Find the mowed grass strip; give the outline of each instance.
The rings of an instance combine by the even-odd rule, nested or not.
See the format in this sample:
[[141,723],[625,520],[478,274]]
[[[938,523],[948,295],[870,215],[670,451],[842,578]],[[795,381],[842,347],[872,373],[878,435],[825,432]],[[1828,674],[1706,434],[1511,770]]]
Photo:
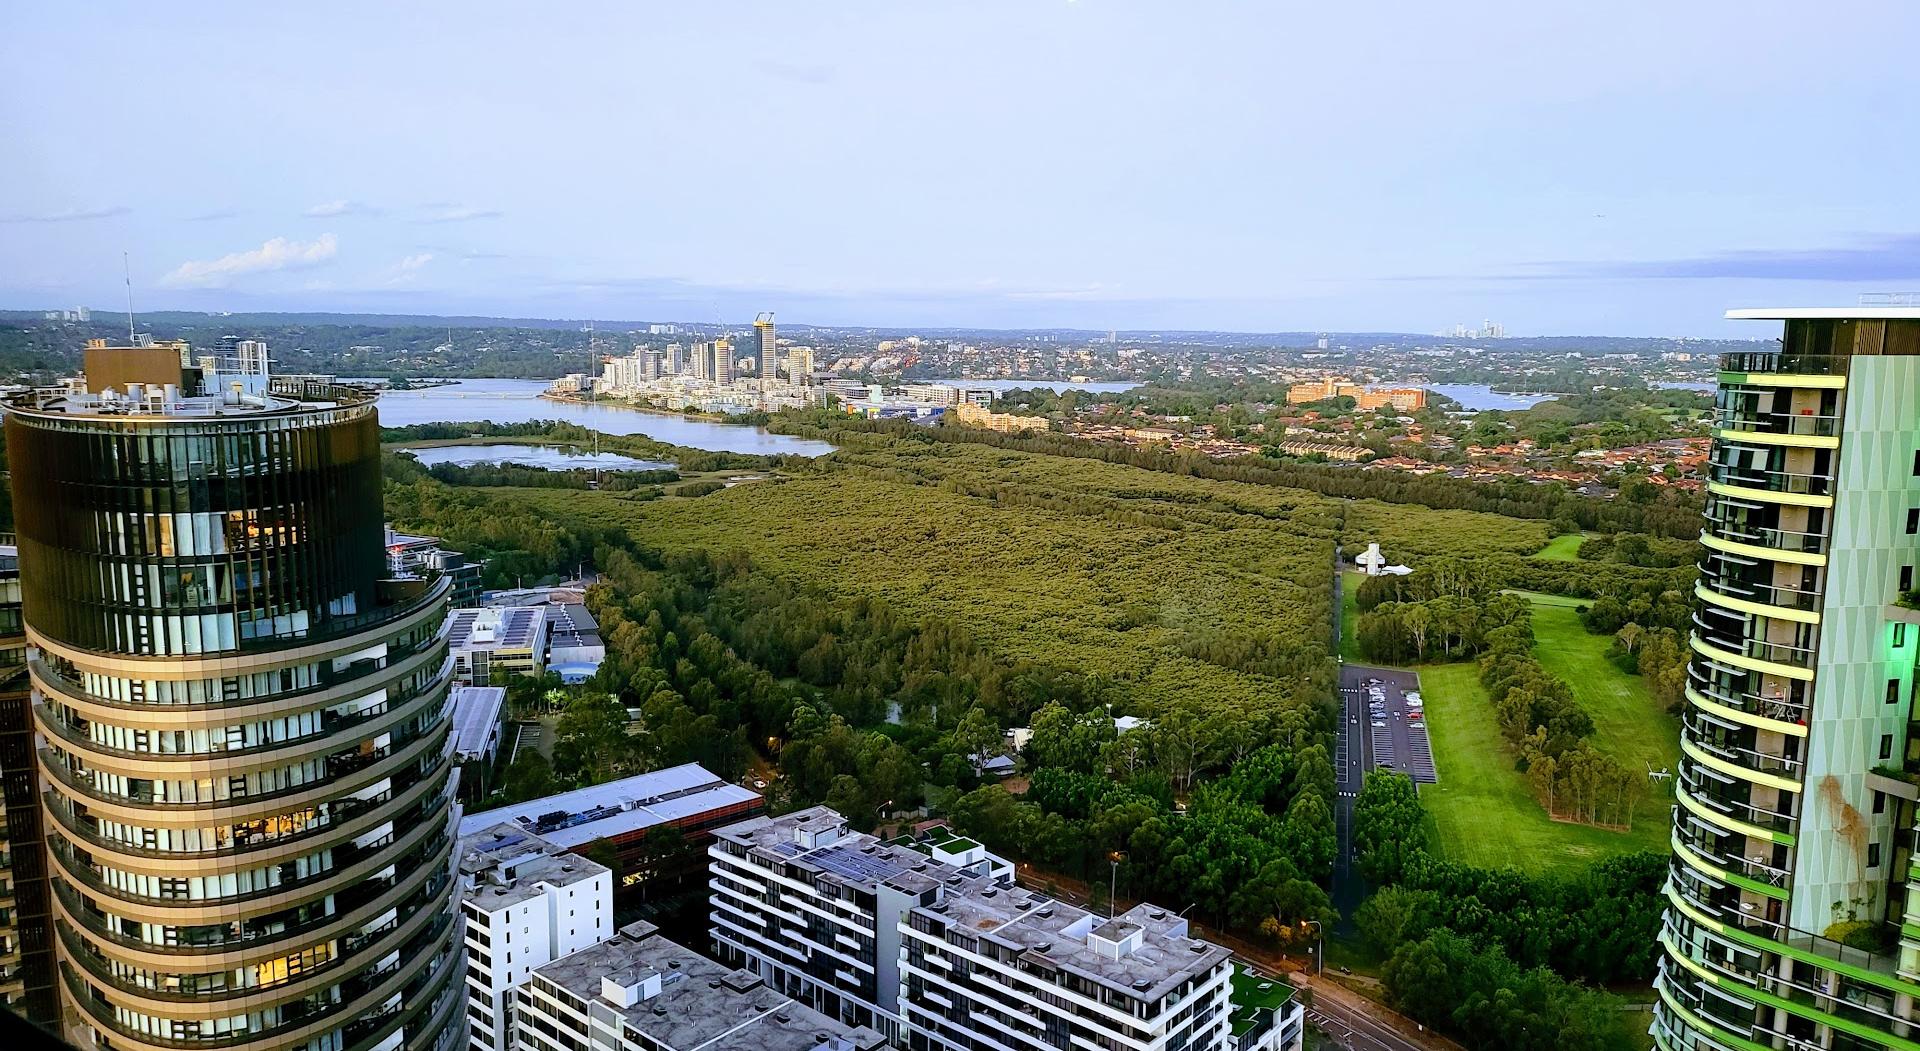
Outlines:
[[1481,867],[1511,866],[1533,873],[1572,874],[1609,855],[1644,849],[1665,850],[1668,833],[1664,821],[1637,821],[1631,834],[1550,819],[1531,793],[1503,739],[1473,662],[1419,667],[1431,743],[1440,783],[1421,787],[1421,799],[1433,821],[1436,845],[1443,856]]
[[1586,539],[1585,534],[1571,533],[1554,537],[1540,550],[1531,557],[1550,560],[1570,561],[1577,559],[1579,549]]
[[[1536,639],[1535,656],[1549,672],[1569,682],[1580,705],[1592,716],[1595,726],[1593,745],[1638,771],[1676,771],[1679,757],[1679,719],[1665,711],[1650,694],[1642,677],[1623,672],[1606,656],[1613,640],[1608,636],[1587,633],[1578,616],[1578,602],[1560,596],[1528,594],[1533,603],[1532,623]],[[1660,829],[1660,843],[1665,845],[1670,801],[1670,779],[1651,783],[1636,809],[1632,834],[1638,838],[1646,827]]]

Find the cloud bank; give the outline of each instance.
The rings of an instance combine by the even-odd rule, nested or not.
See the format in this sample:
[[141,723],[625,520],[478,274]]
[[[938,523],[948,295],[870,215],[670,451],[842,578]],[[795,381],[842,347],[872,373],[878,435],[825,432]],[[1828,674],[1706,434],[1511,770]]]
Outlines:
[[161,279],[161,286],[176,288],[224,288],[235,278],[253,274],[310,268],[327,262],[337,254],[338,242],[334,234],[326,233],[309,242],[300,242],[281,237],[270,239],[256,249],[234,253],[212,260],[184,262]]

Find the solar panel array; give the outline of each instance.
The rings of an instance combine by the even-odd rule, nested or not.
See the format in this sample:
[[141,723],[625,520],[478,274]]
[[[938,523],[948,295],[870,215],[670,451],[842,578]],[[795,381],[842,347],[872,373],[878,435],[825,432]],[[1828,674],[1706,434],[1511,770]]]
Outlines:
[[911,870],[911,865],[895,859],[889,850],[867,855],[856,847],[842,845],[827,847],[809,856],[807,860],[825,870],[855,881],[883,881]]

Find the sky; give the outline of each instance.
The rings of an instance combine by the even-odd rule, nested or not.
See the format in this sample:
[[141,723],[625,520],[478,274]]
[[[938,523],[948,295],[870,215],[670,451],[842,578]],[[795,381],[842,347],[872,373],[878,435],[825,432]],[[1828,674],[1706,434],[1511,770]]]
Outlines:
[[1920,290],[1920,5],[1905,0],[1346,3],[1076,0],[752,3],[77,4],[14,0],[0,20],[0,308],[123,307],[130,276],[136,309],[347,311],[740,323],[767,309],[784,322],[838,325],[1431,332],[1491,318],[1515,334],[1768,336],[1720,316],[1729,306],[1852,305],[1861,293]]

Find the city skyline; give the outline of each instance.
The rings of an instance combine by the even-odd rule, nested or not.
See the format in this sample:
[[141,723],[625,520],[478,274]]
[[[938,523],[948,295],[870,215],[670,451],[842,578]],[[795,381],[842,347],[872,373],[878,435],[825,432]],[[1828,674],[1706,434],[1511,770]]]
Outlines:
[[[1472,318],[1503,318],[1512,334],[1735,335],[1719,307],[1770,302],[1855,303],[1858,294],[1920,287],[1920,240],[1901,221],[1917,148],[1883,132],[1920,80],[1898,52],[1920,14],[1885,4],[1858,4],[1855,15],[1707,6],[1637,18],[1616,11],[1462,9],[1382,15],[1226,6],[1199,13],[1086,1],[950,12],[854,6],[826,14],[777,9],[584,12],[566,24],[421,10],[390,13],[378,32],[233,6],[192,25],[132,6],[16,12],[1,110],[25,161],[1,174],[0,304],[25,307],[121,302],[124,251],[138,309],[297,310],[740,319],[769,308],[788,321],[841,326],[1434,332]],[[1809,124],[1877,143],[1874,164],[1836,165],[1809,152],[1760,153],[1765,131]],[[100,163],[166,127],[168,164]],[[728,75],[713,76],[708,40],[729,40]],[[1823,77],[1799,75],[1809,56],[1845,53]],[[496,72],[483,83],[457,73],[479,61]]]

